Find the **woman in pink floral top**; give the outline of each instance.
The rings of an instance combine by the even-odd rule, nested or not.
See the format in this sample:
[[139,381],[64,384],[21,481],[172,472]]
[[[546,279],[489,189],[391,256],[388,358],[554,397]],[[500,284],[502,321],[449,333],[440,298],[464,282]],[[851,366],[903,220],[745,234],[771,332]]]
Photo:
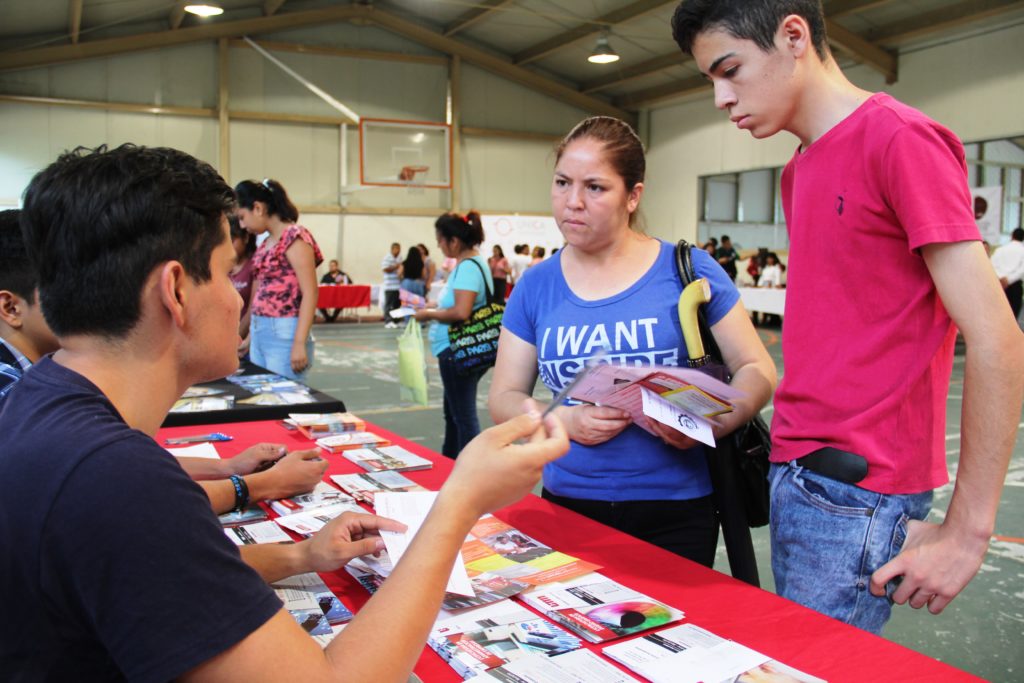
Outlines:
[[253,363],[283,376],[301,380],[313,361],[313,340],[311,332],[316,307],[318,290],[315,269],[323,260],[318,246],[308,230],[297,223],[298,212],[281,184],[273,180],[264,180],[261,184],[247,179],[234,188],[238,197],[238,217],[243,227],[253,234],[270,233],[252,258],[255,277],[255,288],[250,307],[250,355]]

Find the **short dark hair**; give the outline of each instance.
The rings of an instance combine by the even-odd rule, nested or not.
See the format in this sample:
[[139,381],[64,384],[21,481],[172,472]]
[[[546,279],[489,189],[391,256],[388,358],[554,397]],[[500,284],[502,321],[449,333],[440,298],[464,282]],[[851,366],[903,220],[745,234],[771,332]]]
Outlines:
[[9,291],[30,303],[34,303],[38,279],[35,269],[27,254],[20,225],[20,210],[14,209],[0,212],[0,289]]
[[228,215],[230,235],[232,240],[237,239],[241,239],[245,241],[245,254],[246,258],[251,258],[257,249],[257,244],[256,235],[250,233],[241,227],[239,219],[235,214]]
[[146,279],[157,266],[171,260],[179,261],[193,281],[202,283],[211,279],[210,260],[213,249],[225,241],[224,218],[234,207],[234,193],[211,166],[183,152],[167,148],[149,148],[126,144],[112,150],[79,148],[65,153],[33,178],[25,194],[22,219],[26,248],[37,269],[42,308],[46,321],[57,336],[87,334],[116,339],[128,335],[141,316],[140,294]]
[[438,233],[447,240],[459,239],[465,247],[470,248],[475,247],[484,241],[484,232],[480,214],[475,211],[469,211],[465,216],[454,213],[447,213],[440,216],[435,223],[435,228]]
[[1018,241],[1024,241],[1024,228],[1017,228],[1012,231],[1011,236],[1012,239]]
[[292,202],[283,186],[278,181],[271,179],[265,179],[260,182],[249,180],[242,181],[235,186],[239,208],[251,209],[256,201],[263,202],[266,206],[269,214],[278,216],[281,220],[293,223],[298,220],[298,210]]
[[827,40],[823,8],[820,0],[684,0],[677,6],[671,21],[673,37],[684,54],[692,55],[693,43],[700,34],[710,30],[721,29],[738,39],[751,40],[766,53],[775,50],[774,39],[783,19],[788,15],[795,14],[805,19],[809,25],[812,43],[819,58],[824,61],[828,56]]

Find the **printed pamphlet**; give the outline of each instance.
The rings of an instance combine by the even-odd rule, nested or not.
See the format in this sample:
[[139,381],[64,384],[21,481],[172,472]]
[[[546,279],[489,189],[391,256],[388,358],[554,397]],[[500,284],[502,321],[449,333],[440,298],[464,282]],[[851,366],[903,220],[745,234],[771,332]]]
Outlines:
[[204,412],[222,410],[227,410],[233,408],[233,397],[229,396],[220,397],[218,396],[211,396],[207,397],[199,396],[201,397],[181,398],[176,401],[169,412],[174,413],[181,413]]
[[[406,531],[379,531],[392,562],[397,565],[425,520],[437,496],[437,492],[408,492],[404,493],[380,493],[375,496],[375,507],[377,514],[400,522],[406,526]],[[465,566],[462,561],[461,555],[457,555],[447,582],[446,591],[469,596],[474,596],[474,590],[467,575]]]
[[353,503],[352,497],[325,482],[318,482],[312,491],[289,498],[271,501],[269,506],[280,515],[287,515],[332,505],[338,503]]
[[520,594],[519,599],[591,642],[600,643],[677,621],[684,616],[682,612],[599,574],[592,574]]
[[475,683],[639,683],[639,680],[621,671],[589,650],[581,649],[553,657],[547,657],[535,655],[525,656],[507,664],[482,673],[471,679]]
[[330,475],[333,482],[358,501],[372,505],[375,493],[388,492],[427,491],[424,487],[414,482],[398,472],[385,470],[381,472],[372,472],[342,475]]
[[533,585],[561,581],[593,572],[601,566],[558,552],[488,513],[473,526],[463,545],[461,553],[469,576],[486,573]]
[[272,543],[292,542],[292,538],[272,521],[264,521],[249,524],[245,524],[224,528],[225,535],[238,546]]
[[377,448],[390,445],[390,441],[378,435],[366,431],[344,433],[316,439],[316,444],[321,448],[330,453],[340,453],[348,450],[372,447]]
[[692,624],[684,624],[603,648],[604,654],[655,683],[753,683],[764,680],[779,681],[790,683],[827,683],[821,679],[797,670],[733,641],[727,640]]
[[309,393],[301,392],[275,392],[258,393],[246,398],[238,399],[237,403],[248,405],[288,405],[308,403],[312,403],[315,399]]
[[346,623],[353,618],[353,614],[334,594],[317,574],[311,572],[293,576],[274,583],[273,587],[277,590],[287,590],[307,593],[313,597],[323,615],[330,624]]
[[219,515],[219,519],[222,525],[226,527],[266,520],[270,517],[268,514],[258,503],[253,503],[241,511],[237,512],[233,511]]
[[332,505],[278,517],[274,521],[282,527],[307,537],[312,535],[321,529],[331,520],[347,511],[365,513],[362,509],[352,503],[337,503]]
[[465,611],[455,616],[444,615],[435,624],[427,643],[465,679],[528,655],[556,656],[580,648],[581,641],[561,628],[547,621],[516,603],[505,601]]
[[[602,364],[592,368],[570,393],[570,398],[580,402],[620,408],[630,413],[634,423],[649,432],[654,433],[648,422],[648,415],[706,443],[711,424],[716,416],[732,411],[732,401],[742,395],[739,391],[713,377],[698,370],[673,366],[626,366]],[[675,410],[669,410],[648,399],[646,412],[643,393],[644,389],[670,404]]]
[[348,412],[336,412],[327,414],[313,413],[290,413],[289,422],[297,427],[302,434],[313,440],[327,436],[350,432],[365,431],[366,427],[365,421]]
[[341,455],[369,472],[392,471],[413,471],[433,468],[432,461],[416,455],[400,446],[378,446],[344,451]]

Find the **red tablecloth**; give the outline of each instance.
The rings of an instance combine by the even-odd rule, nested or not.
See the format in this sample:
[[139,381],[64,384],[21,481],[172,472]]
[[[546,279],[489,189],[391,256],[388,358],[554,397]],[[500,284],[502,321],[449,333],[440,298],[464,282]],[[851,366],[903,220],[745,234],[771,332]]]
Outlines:
[[[791,666],[834,683],[872,681],[977,681],[981,679],[891,642],[849,626],[684,559],[531,495],[514,505],[497,512],[497,516],[553,548],[603,566],[601,573],[684,611],[687,621],[736,641]],[[251,422],[161,429],[157,439],[221,431],[234,437],[233,441],[215,444],[219,453],[226,458],[260,441],[283,443],[291,450],[313,446],[300,433],[287,431],[278,422]],[[450,460],[393,433],[368,424],[369,429],[436,463],[433,469],[405,474],[429,489],[439,489],[452,467]],[[344,603],[355,611],[368,601],[368,594],[344,571],[321,575]],[[414,671],[425,681],[460,681],[460,677],[430,649],[425,647]],[[362,471],[340,455],[329,455],[328,475]],[[586,645],[599,654],[600,647]]]
[[371,287],[367,285],[319,285],[318,290],[318,299],[317,308],[327,309],[342,308],[358,308],[371,306]]

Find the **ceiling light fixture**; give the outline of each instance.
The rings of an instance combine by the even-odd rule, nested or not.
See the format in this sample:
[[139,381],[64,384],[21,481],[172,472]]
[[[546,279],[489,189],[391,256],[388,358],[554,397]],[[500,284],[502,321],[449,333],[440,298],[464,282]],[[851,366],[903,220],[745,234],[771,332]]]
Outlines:
[[618,61],[620,57],[610,45],[608,39],[607,33],[602,33],[598,38],[593,52],[588,58],[588,62],[599,64],[606,64]]
[[184,7],[184,11],[201,17],[210,17],[220,15],[224,12],[223,8],[215,5],[203,4],[191,4]]

